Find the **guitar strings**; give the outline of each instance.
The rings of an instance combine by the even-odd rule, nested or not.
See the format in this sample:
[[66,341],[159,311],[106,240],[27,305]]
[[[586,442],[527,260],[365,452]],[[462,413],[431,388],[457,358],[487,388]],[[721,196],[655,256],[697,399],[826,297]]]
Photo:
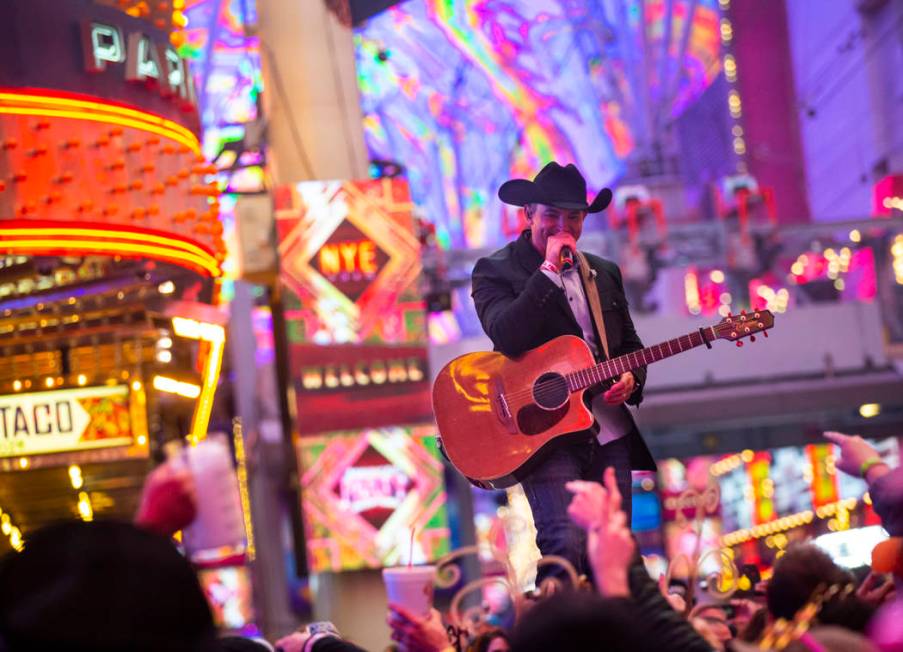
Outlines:
[[[550,386],[558,383],[557,379],[538,383],[530,388],[501,394],[507,400],[521,400],[527,397],[547,397],[554,394],[549,393],[556,391]],[[613,378],[618,374],[617,370],[619,366],[624,368],[624,371],[632,370],[628,356],[632,354],[626,354],[613,359],[606,360],[593,367],[567,374],[561,374],[566,381],[568,376],[573,376],[579,373],[594,371],[603,371],[603,367],[609,366],[614,368],[615,374],[602,379],[599,383]],[[686,336],[692,349],[701,344],[694,341],[693,337],[696,333],[691,333],[679,338],[648,347],[642,351],[652,350],[657,347],[662,348],[667,343],[671,349],[671,342],[678,341],[679,351],[684,352],[680,341]],[[568,395],[574,391],[568,382]]]
[[[557,385],[560,381],[556,379],[539,382],[530,388],[502,394],[507,399],[521,399],[528,396],[543,396],[547,397],[554,393],[553,385]],[[567,374],[562,374],[561,378],[567,382],[569,394],[576,390],[572,389],[570,382],[567,381],[568,376],[574,376],[580,373],[589,373],[591,370],[606,373],[602,368],[606,366],[606,363],[613,363],[621,359],[620,357],[599,364],[591,368]],[[618,365],[613,365],[615,368],[615,373],[598,381],[600,383],[615,377],[618,374],[617,369]],[[591,383],[588,387],[599,383]]]
[[[599,380],[600,383],[613,378],[618,375],[617,367],[622,366],[625,372],[633,369],[628,358],[630,354],[626,354],[613,359],[606,360],[590,368],[560,375],[567,382],[568,395],[578,390],[572,389],[568,377],[573,377],[581,373],[589,373],[595,371],[605,373],[604,367],[614,367],[615,374]],[[557,385],[561,382],[556,379],[541,382],[526,389],[519,390],[509,393],[501,393],[505,399],[511,401],[519,401],[525,398],[546,398],[555,394],[556,390],[552,385]],[[693,338],[696,333],[691,333],[679,338],[648,347],[642,351],[650,351],[658,346],[663,352],[663,348],[666,343],[670,351],[672,342],[677,342],[680,352],[684,351],[682,341],[685,336],[689,340],[690,348],[695,348],[707,340],[696,342]],[[757,328],[755,332],[768,330],[764,328]],[[673,353],[663,357],[670,357]]]
[[[549,380],[540,382],[528,389],[519,390],[509,393],[503,393],[502,396],[507,400],[520,400],[527,397],[547,398],[554,395],[556,391],[553,385],[559,385],[561,381],[555,380]],[[569,395],[574,391],[567,379],[567,375],[574,375],[573,373],[561,376],[566,381]],[[607,378],[603,378],[599,383],[612,378],[615,376],[610,376]]]

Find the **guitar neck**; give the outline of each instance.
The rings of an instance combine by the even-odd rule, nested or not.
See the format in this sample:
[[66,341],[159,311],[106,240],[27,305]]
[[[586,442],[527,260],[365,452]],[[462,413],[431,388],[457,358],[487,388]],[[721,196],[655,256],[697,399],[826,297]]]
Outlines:
[[610,379],[619,377],[623,373],[664,359],[713,341],[716,337],[714,328],[710,327],[695,331],[677,338],[614,358],[585,369],[565,375],[571,392],[578,391]]

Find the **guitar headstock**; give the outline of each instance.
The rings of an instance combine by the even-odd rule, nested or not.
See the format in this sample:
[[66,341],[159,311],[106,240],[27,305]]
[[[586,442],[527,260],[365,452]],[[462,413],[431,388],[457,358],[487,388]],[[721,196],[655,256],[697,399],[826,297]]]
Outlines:
[[755,342],[755,334],[761,332],[766,338],[768,335],[767,330],[774,326],[774,314],[768,310],[757,310],[748,312],[742,310],[740,315],[728,315],[712,328],[717,338],[736,341],[738,347],[743,345],[742,339],[748,337]]

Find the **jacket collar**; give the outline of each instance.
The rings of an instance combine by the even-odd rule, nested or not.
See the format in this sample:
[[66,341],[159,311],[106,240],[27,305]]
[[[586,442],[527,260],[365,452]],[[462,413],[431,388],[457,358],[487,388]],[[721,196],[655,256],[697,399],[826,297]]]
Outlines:
[[520,235],[514,244],[515,255],[519,263],[524,269],[530,273],[534,272],[542,263],[544,258],[536,249],[533,245],[531,239],[531,233],[530,229],[525,229]]

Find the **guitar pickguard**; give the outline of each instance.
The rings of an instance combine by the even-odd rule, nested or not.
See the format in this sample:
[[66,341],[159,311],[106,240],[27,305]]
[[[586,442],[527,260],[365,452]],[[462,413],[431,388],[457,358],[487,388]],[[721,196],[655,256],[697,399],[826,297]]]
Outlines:
[[519,409],[517,413],[517,422],[518,428],[524,435],[535,435],[543,433],[561,421],[566,415],[570,407],[570,403],[566,403],[562,406],[554,410],[545,410],[534,404],[527,405]]

